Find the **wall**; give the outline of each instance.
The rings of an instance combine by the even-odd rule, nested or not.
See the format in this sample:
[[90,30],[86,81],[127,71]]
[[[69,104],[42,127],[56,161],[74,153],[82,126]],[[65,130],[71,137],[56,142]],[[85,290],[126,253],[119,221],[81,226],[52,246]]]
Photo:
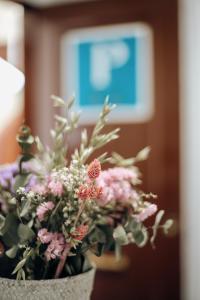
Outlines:
[[180,6],[180,54],[181,96],[180,116],[181,118],[181,171],[182,217],[182,299],[187,300],[198,300],[200,296],[200,262],[199,258],[200,248],[200,236],[199,232],[200,226],[200,201],[199,197],[200,193],[200,136],[199,132],[200,128],[200,0],[180,0],[179,4]]

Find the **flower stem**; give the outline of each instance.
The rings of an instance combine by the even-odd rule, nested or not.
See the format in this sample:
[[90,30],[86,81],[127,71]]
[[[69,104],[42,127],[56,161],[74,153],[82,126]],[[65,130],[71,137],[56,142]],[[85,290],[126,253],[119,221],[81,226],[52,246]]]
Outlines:
[[70,248],[71,247],[67,246],[66,247],[63,253],[61,259],[60,257],[60,261],[57,267],[56,272],[54,278],[57,279],[59,278],[62,272],[67,258]]

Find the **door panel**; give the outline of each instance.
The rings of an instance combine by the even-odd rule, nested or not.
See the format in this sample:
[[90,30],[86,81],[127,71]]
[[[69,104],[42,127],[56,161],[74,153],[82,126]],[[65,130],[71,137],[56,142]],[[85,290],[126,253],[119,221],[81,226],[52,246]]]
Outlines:
[[[122,1],[107,0],[74,4],[41,10],[26,9],[26,75],[28,82],[26,92],[27,105],[26,110],[27,116],[35,131],[43,136],[43,140],[48,141],[48,129],[52,121],[52,111],[49,104],[49,97],[51,93],[60,94],[60,67],[59,60],[61,36],[70,29],[140,21],[148,24],[152,27],[154,35],[154,69],[155,111],[153,118],[148,122],[141,124],[129,124],[125,125],[115,124],[121,126],[121,139],[110,144],[105,151],[117,151],[128,157],[133,155],[146,145],[151,145],[152,152],[149,160],[141,165],[144,176],[144,189],[158,194],[158,204],[160,208],[165,208],[167,217],[173,216],[176,220],[178,229],[179,207],[179,154],[178,85],[177,7],[176,1],[172,0],[146,0]],[[154,251],[149,245],[143,249],[138,249],[133,246],[125,247],[124,252],[130,259],[131,263],[130,268],[126,271],[114,273],[110,272],[97,272],[95,287],[93,295],[94,300],[102,299],[108,300],[112,297],[118,300],[126,299],[149,300],[179,300],[179,235],[177,234],[168,239],[159,234]],[[70,142],[72,148],[77,144],[79,133]],[[91,126],[87,126],[90,131]]]

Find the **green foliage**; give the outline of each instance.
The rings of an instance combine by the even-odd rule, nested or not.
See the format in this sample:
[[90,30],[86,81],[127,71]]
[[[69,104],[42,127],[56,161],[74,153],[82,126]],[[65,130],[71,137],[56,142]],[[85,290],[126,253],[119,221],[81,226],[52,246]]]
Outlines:
[[18,230],[18,235],[21,243],[25,243],[29,241],[32,241],[35,236],[35,234],[31,228],[30,229],[28,225],[20,224],[19,223]]
[[[73,159],[77,160],[80,164],[84,164],[88,159],[94,151],[104,146],[110,142],[118,138],[119,137],[118,133],[121,129],[117,128],[107,133],[102,133],[102,132],[104,128],[107,123],[107,118],[109,114],[115,107],[115,105],[113,105],[109,104],[109,100],[107,96],[103,107],[96,124],[91,135],[90,139],[89,140],[86,132],[84,129],[81,135],[81,144],[79,149],[80,150],[76,149],[72,157]],[[100,158],[100,160],[104,162],[108,160],[106,157],[107,153],[104,153]]]
[[15,182],[14,187],[15,193],[20,187],[24,187],[27,183],[29,181],[30,175],[31,174],[26,173],[22,174],[24,173],[20,174],[15,177]]
[[[158,229],[161,228],[167,234],[174,221],[168,220],[162,225],[161,223],[164,211],[158,212],[153,226],[146,227],[144,222],[138,221],[141,213],[145,216],[151,215],[151,210],[146,212],[151,203],[146,201],[151,198],[155,198],[153,194],[145,194],[137,189],[137,184],[141,182],[139,170],[135,164],[148,158],[150,147],[143,148],[135,157],[125,158],[114,151],[110,158],[108,152],[101,154],[88,167],[87,162],[94,152],[119,137],[119,127],[108,132],[104,131],[108,116],[115,107],[106,99],[96,124],[89,136],[86,130],[82,130],[80,147],[75,150],[68,164],[66,157],[68,148],[66,139],[72,131],[77,128],[80,114],[73,111],[74,96],[67,101],[52,95],[53,104],[56,109],[56,113],[54,117],[54,127],[50,132],[52,140],[52,145],[48,147],[44,146],[38,137],[33,137],[28,126],[22,124],[17,139],[21,149],[21,154],[19,160],[19,170],[15,173],[14,187],[12,184],[13,180],[4,188],[0,186],[0,195],[6,208],[0,215],[0,239],[4,250],[3,260],[12,266],[8,269],[13,271],[11,277],[19,279],[41,279],[52,278],[62,264],[59,276],[70,276],[85,272],[91,268],[87,255],[88,250],[100,257],[105,251],[115,250],[118,260],[121,254],[121,246],[133,243],[139,247],[143,247],[149,241],[149,231],[154,231],[150,240],[153,246]],[[102,164],[107,162],[118,167],[120,184],[130,187],[130,195],[125,199],[112,199],[104,203],[100,203],[104,194],[104,189],[106,185],[98,186],[98,179]],[[34,159],[39,168],[35,170],[28,170],[26,163]],[[32,183],[36,178],[36,185],[33,189],[26,184]],[[123,173],[130,175],[130,179],[123,179]],[[53,242],[58,243],[58,249],[52,249],[56,246]],[[37,151],[33,154],[35,147]],[[115,179],[111,178],[115,184]]]
[[152,226],[153,232],[153,234],[150,240],[151,243],[153,247],[155,246],[154,243],[157,233],[158,229],[159,229],[160,223],[164,215],[164,210],[162,210],[158,212],[156,216],[154,225]]
[[174,223],[174,222],[172,219],[168,219],[163,225],[163,230],[166,235],[170,232],[169,231],[173,225]]
[[1,231],[2,239],[6,246],[11,247],[18,244],[19,240],[19,238],[17,234],[17,230],[19,223],[19,221],[17,217],[13,214],[8,214],[6,217],[4,225],[1,229]]
[[122,245],[126,245],[128,244],[128,240],[126,232],[123,226],[122,225],[118,225],[115,229],[113,233],[113,236],[117,244]]
[[17,252],[19,248],[17,245],[14,245],[13,247],[6,251],[6,256],[12,259],[14,259],[16,257],[17,253]]

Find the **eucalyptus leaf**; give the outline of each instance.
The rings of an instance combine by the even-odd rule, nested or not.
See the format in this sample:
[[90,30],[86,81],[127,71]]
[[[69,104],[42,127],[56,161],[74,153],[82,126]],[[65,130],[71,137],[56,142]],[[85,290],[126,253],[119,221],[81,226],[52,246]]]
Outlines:
[[168,219],[163,225],[163,230],[165,234],[168,234],[170,229],[172,226],[174,222],[172,219]]
[[22,206],[22,209],[20,213],[20,217],[24,217],[25,216],[29,213],[31,205],[31,198],[30,200],[29,198],[25,200]]
[[8,257],[12,259],[15,258],[18,250],[18,246],[16,245],[14,246],[5,252]]
[[35,234],[31,228],[30,229],[28,225],[20,224],[18,228],[18,235],[20,239],[21,243],[29,241],[33,241],[32,240],[35,236]]
[[128,244],[128,240],[126,232],[122,225],[118,225],[115,229],[113,233],[113,238],[115,239],[116,243],[118,243],[120,245],[126,245]]
[[5,223],[5,217],[4,216],[0,214],[0,232],[3,227]]
[[43,152],[44,151],[44,147],[39,137],[37,135],[35,138],[35,142],[38,150],[39,152]]
[[146,147],[140,151],[137,155],[135,159],[137,162],[146,160],[149,156],[149,154],[151,150],[152,149],[148,146]]
[[134,242],[135,242],[138,247],[142,247],[145,246],[148,240],[148,233],[147,231],[144,227],[139,230],[137,230],[132,233],[133,235]]
[[150,241],[153,247],[154,245],[154,243],[157,233],[160,223],[164,215],[164,210],[160,210],[157,214],[155,220],[155,222],[152,228],[153,229],[153,233],[151,238]]
[[17,265],[13,271],[12,274],[16,274],[19,270],[23,268],[26,262],[26,258],[23,258]]
[[16,216],[15,215],[10,213],[6,217],[4,225],[1,229],[2,237],[3,241],[8,247],[12,247],[12,246],[17,244],[19,240],[17,233],[18,224],[19,222]]
[[14,188],[15,192],[21,187],[25,187],[28,182],[29,178],[30,178],[30,174],[28,173],[24,173],[26,174],[20,174],[15,177],[15,179]]

